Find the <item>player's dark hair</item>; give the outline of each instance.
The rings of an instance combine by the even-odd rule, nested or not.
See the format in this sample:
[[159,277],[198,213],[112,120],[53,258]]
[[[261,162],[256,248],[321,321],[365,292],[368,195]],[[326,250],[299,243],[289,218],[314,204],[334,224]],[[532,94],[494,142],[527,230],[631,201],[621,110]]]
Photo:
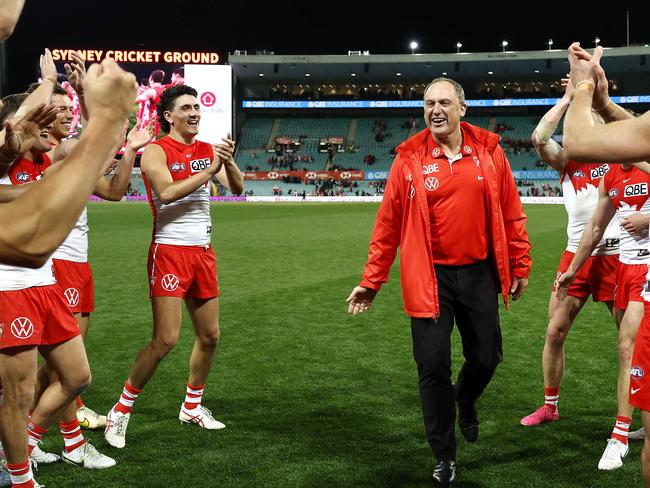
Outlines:
[[3,108],[0,112],[0,128],[4,128],[4,126],[8,118],[17,112],[19,108],[24,101],[28,95],[27,93],[20,93],[18,94],[12,94],[7,96],[2,99]]
[[150,78],[155,82],[158,83],[162,83],[164,79],[165,75],[164,71],[158,69],[151,72]]
[[[67,95],[67,91],[62,87],[59,85],[57,83],[54,87],[52,94],[55,95]],[[41,83],[33,83],[31,84],[30,84],[26,92],[26,93],[30,94],[36,90],[40,85],[41,87]]]
[[182,77],[184,77],[184,67],[182,66],[173,71],[172,74],[174,74],[178,75]]
[[183,95],[191,95],[197,98],[197,91],[193,88],[187,85],[176,85],[170,87],[163,92],[160,97],[160,101],[157,107],[159,126],[164,132],[169,133],[170,129],[170,125],[164,116],[164,112],[173,110],[176,99]]

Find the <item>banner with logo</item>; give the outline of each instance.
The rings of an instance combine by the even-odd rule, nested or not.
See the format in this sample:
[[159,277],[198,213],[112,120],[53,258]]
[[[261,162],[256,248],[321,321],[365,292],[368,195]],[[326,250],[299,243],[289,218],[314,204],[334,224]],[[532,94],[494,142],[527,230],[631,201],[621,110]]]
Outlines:
[[543,170],[521,171],[515,170],[517,171],[513,171],[513,175],[516,180],[524,179],[525,180],[544,179],[551,180],[558,179],[558,173],[555,171]]
[[365,179],[370,180],[387,180],[389,172],[387,171],[366,171],[365,174]]
[[202,141],[213,143],[222,143],[221,138],[232,133],[232,68],[228,65],[209,65],[187,64],[185,68],[185,84],[197,89],[199,102],[201,106],[201,116],[200,131],[197,138]]
[[271,171],[245,172],[245,179],[252,180],[280,180],[285,177],[297,177],[302,180],[326,180],[330,178],[337,180],[341,179],[354,180],[364,180],[364,172],[356,170],[348,171],[294,171],[275,170]]

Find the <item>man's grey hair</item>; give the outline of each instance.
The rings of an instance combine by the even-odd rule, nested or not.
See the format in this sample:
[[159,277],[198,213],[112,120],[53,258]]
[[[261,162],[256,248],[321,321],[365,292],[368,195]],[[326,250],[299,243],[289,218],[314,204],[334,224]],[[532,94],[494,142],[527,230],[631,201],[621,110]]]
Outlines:
[[463,87],[456,81],[452,79],[445,77],[439,77],[432,80],[427,86],[424,92],[425,96],[430,87],[435,84],[441,82],[447,82],[451,84],[454,88],[461,105],[465,105],[465,96]]

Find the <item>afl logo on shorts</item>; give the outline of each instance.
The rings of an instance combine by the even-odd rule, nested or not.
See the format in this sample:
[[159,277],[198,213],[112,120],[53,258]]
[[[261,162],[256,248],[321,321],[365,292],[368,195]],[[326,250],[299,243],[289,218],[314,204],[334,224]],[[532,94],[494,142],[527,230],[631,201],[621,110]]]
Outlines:
[[641,380],[644,376],[644,371],[642,367],[637,365],[631,368],[631,377],[636,380]]
[[10,328],[12,335],[18,339],[29,339],[33,335],[34,331],[34,327],[30,319],[23,317],[18,317],[11,322]]
[[439,182],[437,178],[433,177],[429,177],[425,180],[424,184],[425,188],[429,191],[433,191],[437,189],[439,186]]
[[585,176],[584,172],[580,170],[575,170],[572,174],[573,177],[576,178],[584,178]]
[[69,288],[64,291],[64,295],[69,305],[69,306],[74,307],[78,305],[79,301],[80,295],[77,289],[73,288]]
[[618,190],[615,188],[613,188],[609,190],[608,195],[610,197],[616,197],[618,194]]
[[184,163],[177,162],[170,164],[169,168],[171,172],[180,172],[185,171],[186,167]]
[[167,274],[161,278],[161,284],[163,289],[169,292],[173,292],[178,288],[179,284],[179,280],[177,276],[173,274]]

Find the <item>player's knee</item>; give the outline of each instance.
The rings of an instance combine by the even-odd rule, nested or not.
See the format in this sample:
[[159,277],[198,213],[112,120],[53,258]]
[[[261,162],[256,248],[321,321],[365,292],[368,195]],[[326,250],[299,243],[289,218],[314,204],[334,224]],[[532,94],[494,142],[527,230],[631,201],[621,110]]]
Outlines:
[[563,345],[566,338],[566,331],[558,327],[550,326],[547,330],[546,339],[549,344],[553,346],[559,346]]
[[169,336],[159,337],[155,338],[152,342],[152,346],[158,359],[162,359],[174,348],[178,341],[179,337],[176,335],[171,335]]
[[209,347],[215,347],[218,345],[220,337],[220,332],[218,328],[205,334],[198,335],[198,339],[202,345]]
[[63,388],[71,394],[76,397],[89,387],[92,380],[92,376],[89,368],[82,368],[60,380]]

